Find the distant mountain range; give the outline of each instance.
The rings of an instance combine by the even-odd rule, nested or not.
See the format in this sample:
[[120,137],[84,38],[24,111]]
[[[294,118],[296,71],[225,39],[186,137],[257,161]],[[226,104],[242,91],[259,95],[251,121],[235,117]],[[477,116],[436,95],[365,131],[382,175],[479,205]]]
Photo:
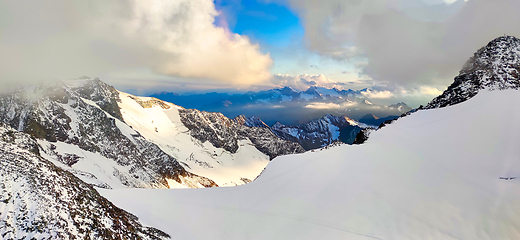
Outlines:
[[375,104],[369,99],[366,96],[370,89],[355,90],[340,90],[335,88],[331,89],[313,86],[304,91],[298,91],[288,87],[257,92],[249,92],[242,94],[212,93],[188,95],[181,95],[170,92],[163,92],[154,94],[151,96],[159,99],[177,104],[189,108],[193,108],[206,111],[220,112],[231,119],[239,115],[254,115],[263,120],[266,124],[271,125],[277,122],[284,124],[295,125],[302,124],[329,114],[337,116],[346,116],[352,119],[359,119],[367,114],[371,114],[380,118],[384,118],[390,116],[398,116],[412,109],[403,102],[387,106],[382,106]]
[[349,144],[353,143],[358,132],[367,127],[374,128],[378,127],[368,124],[362,123],[351,119],[345,116],[339,116],[327,115],[321,118],[297,125],[285,125],[279,122],[277,122],[271,126],[269,126],[256,116],[251,116],[249,119],[242,115],[236,117],[235,121],[249,127],[256,127],[265,128],[271,130],[274,134],[282,139],[298,143],[306,150],[310,150],[320,148],[337,142],[341,142]]

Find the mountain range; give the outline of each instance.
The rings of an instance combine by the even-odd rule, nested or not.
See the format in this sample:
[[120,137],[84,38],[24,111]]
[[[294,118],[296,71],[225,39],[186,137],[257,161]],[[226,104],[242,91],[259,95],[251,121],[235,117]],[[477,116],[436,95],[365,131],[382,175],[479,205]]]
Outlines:
[[[520,237],[520,188],[516,181],[520,168],[516,163],[520,152],[514,145],[520,138],[515,116],[520,115],[520,107],[514,103],[502,108],[504,102],[513,103],[520,100],[520,39],[504,35],[490,42],[469,59],[451,86],[441,95],[422,108],[410,112],[403,102],[387,108],[395,109],[397,119],[366,115],[357,121],[345,116],[326,115],[312,121],[290,125],[279,122],[269,125],[256,116],[228,118],[222,113],[188,109],[173,103],[151,97],[140,97],[119,91],[98,79],[88,78],[23,87],[0,95],[0,234],[3,239],[314,239],[515,239]],[[264,92],[269,102],[307,104],[333,99],[348,102],[352,92],[324,94],[324,89],[312,88],[302,93],[286,88]],[[245,185],[239,187],[198,190],[160,190],[152,188],[196,188]],[[357,135],[364,135],[364,143],[357,146],[333,143],[354,141]],[[356,104],[372,105],[368,99],[357,98]],[[475,130],[492,122],[494,127],[488,131]]]
[[[179,192],[175,191],[162,192],[149,190],[134,199],[135,203],[129,204],[124,200],[135,195],[135,190],[130,189],[117,192],[103,190],[102,194],[118,204],[180,239],[205,239],[214,238],[237,239],[470,239],[516,239],[520,237],[520,186],[517,181],[520,170],[518,159],[520,150],[514,146],[520,139],[520,129],[516,123],[520,105],[511,104],[506,107],[502,104],[520,101],[520,93],[517,89],[520,51],[520,40],[506,36],[494,40],[469,60],[451,87],[423,108],[401,117],[372,132],[365,143],[357,146],[341,145],[302,154],[281,156],[271,162],[254,182],[231,190]],[[490,131],[482,131],[478,128],[491,123],[495,126]],[[162,204],[165,199],[178,204]],[[207,226],[202,232],[198,230],[200,225]]]
[[379,117],[398,116],[412,109],[403,102],[386,106],[380,106],[365,97],[371,89],[353,90],[340,90],[335,88],[331,89],[313,86],[304,91],[298,91],[288,87],[257,92],[249,92],[242,94],[213,93],[186,95],[180,95],[170,92],[160,92],[150,96],[166,101],[175,103],[185,107],[214,112],[220,112],[229,118],[233,118],[239,115],[255,115],[261,119],[270,126],[277,122],[287,125],[299,125],[320,118],[325,115],[346,116],[351,119],[357,120],[367,114],[373,114]]
[[[208,187],[231,184],[243,184],[242,179],[254,179],[270,159],[283,154],[304,152],[300,145],[280,139],[268,130],[260,128],[252,128],[238,124],[218,113],[210,113],[184,109],[176,105],[151,98],[141,98],[118,91],[98,79],[84,79],[72,81],[49,83],[45,85],[28,87],[0,97],[0,115],[2,122],[19,131],[27,133],[37,139],[42,156],[94,186],[106,188],[131,187],[143,188],[194,187]],[[239,175],[224,174],[222,168],[230,171],[235,170]],[[236,168],[243,168],[240,172]]]

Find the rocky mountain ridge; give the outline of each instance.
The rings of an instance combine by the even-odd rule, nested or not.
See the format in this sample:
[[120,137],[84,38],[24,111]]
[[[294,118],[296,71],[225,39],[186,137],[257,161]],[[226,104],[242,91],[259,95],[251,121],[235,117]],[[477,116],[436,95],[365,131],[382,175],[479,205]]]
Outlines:
[[368,98],[375,90],[368,89],[356,90],[340,90],[336,88],[330,89],[321,87],[311,86],[306,90],[301,91],[286,87],[256,92],[252,92],[231,94],[224,93],[188,94],[180,95],[169,92],[156,93],[150,96],[186,107],[212,112],[220,112],[229,118],[233,118],[239,115],[257,116],[271,127],[277,120],[283,124],[298,125],[322,117],[328,114],[339,116],[344,115],[352,119],[358,119],[368,113],[374,114],[381,117],[399,115],[412,109],[403,103],[386,106],[375,104],[373,100]]
[[184,109],[180,111],[181,120],[190,131],[191,135],[201,141],[208,141],[218,148],[223,148],[234,154],[238,149],[238,140],[248,138],[256,148],[268,156],[272,159],[278,156],[306,152],[297,142],[292,141],[288,141],[278,137],[267,128],[263,127],[265,124],[259,119],[253,116],[246,121],[240,121],[245,118],[239,118],[234,121],[226,117],[220,113],[205,112],[194,109]]
[[300,143],[306,150],[310,150],[320,148],[338,142],[343,142],[348,144],[352,144],[358,132],[364,128],[369,127],[369,125],[358,122],[343,116],[327,115],[323,117],[306,123],[294,126],[285,125],[278,122],[269,128],[280,138]]
[[438,108],[453,105],[464,101],[476,95],[480,90],[489,90],[520,89],[520,39],[512,36],[502,36],[493,40],[476,52],[465,64],[453,83],[439,96],[426,105],[424,109]]
[[[189,173],[172,157],[165,153],[156,145],[146,140],[138,133],[125,134],[121,129],[125,127],[120,110],[117,104],[120,100],[118,92],[112,87],[96,79],[76,82],[76,85],[69,85],[59,82],[38,86],[11,94],[5,94],[0,97],[0,120],[19,131],[27,133],[44,142],[42,144],[47,151],[50,158],[66,165],[75,164],[52,151],[56,146],[55,142],[62,142],[66,144],[76,146],[81,150],[99,154],[103,157],[116,163],[120,168],[111,169],[112,175],[123,185],[127,187],[152,188],[161,188],[168,187],[167,179],[173,179],[181,183],[181,178],[190,178],[207,187],[216,186],[211,180]],[[102,187],[106,185],[96,185]]]

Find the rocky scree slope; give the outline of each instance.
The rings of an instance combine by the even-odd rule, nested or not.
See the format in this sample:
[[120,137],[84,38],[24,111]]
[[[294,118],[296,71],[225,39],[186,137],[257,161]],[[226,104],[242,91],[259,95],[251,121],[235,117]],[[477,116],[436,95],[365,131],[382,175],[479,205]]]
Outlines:
[[491,90],[519,89],[520,85],[520,39],[512,36],[502,36],[493,40],[476,52],[466,63],[453,83],[439,96],[426,105],[425,109],[439,108],[457,104],[475,96],[482,89]]
[[169,239],[168,235],[157,229],[143,226],[135,216],[117,207],[103,197],[92,187],[68,172],[57,167],[49,161],[39,156],[41,150],[35,139],[31,136],[1,124],[0,131],[0,239]]
[[[187,178],[206,187],[216,186],[215,182],[188,172],[172,157],[164,152],[156,145],[148,141],[135,131],[131,132],[126,124],[122,120],[120,109],[117,104],[120,100],[118,92],[112,87],[97,79],[75,82],[72,86],[59,82],[22,89],[13,93],[0,95],[0,120],[19,131],[27,133],[45,143],[61,142],[78,147],[83,150],[99,154],[107,159],[114,161],[118,168],[102,170],[112,172],[112,176],[123,185],[128,187],[149,188],[168,188],[167,179],[172,179],[180,183],[182,178]],[[80,156],[62,156],[54,151],[54,144],[45,144],[44,151],[55,160],[69,166],[73,165]],[[108,187],[101,183],[98,187]]]

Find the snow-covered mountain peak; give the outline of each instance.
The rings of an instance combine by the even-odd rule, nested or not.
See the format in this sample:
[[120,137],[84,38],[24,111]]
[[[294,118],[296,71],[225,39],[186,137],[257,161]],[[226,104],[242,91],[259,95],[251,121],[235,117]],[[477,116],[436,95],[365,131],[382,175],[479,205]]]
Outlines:
[[281,94],[290,96],[294,94],[295,94],[299,93],[290,87],[286,86],[287,87],[284,87],[280,89],[279,90]]
[[395,109],[402,113],[407,112],[413,109],[406,104],[407,103],[401,102],[399,103],[390,105],[387,107]]
[[474,96],[481,90],[485,89],[490,91],[495,90],[516,89],[520,89],[520,39],[512,36],[503,36],[495,39],[479,50],[468,60],[453,83],[448,88],[444,93],[433,100],[425,108],[438,108],[453,105],[464,101]]

